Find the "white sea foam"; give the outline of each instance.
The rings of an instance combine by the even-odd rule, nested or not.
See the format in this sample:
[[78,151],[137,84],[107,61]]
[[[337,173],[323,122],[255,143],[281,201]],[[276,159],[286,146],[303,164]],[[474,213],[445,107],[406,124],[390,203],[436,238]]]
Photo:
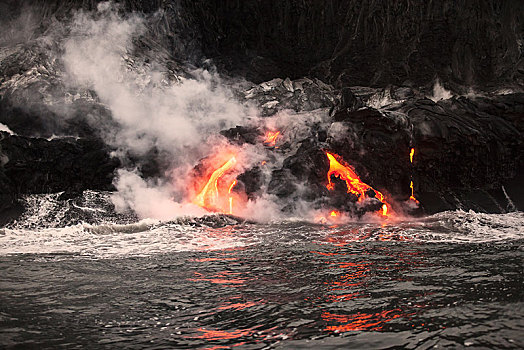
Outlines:
[[468,243],[497,242],[511,240],[524,239],[524,212],[514,212],[503,214],[489,214],[458,210],[460,211],[448,211],[431,216],[421,222],[426,234],[426,240],[431,241],[444,241],[462,243],[460,242]]
[[134,224],[122,225],[99,225],[80,224],[62,228],[49,228],[40,230],[12,229],[6,229],[0,230],[0,255],[23,254],[73,254],[79,256],[95,258],[114,258],[134,256],[145,256],[164,253],[187,251],[226,249],[245,246],[251,244],[250,239],[238,237],[237,232],[242,237],[242,232],[229,227],[221,228],[197,227],[175,223],[156,223],[146,220]]
[[[407,245],[411,242],[428,243],[474,244],[483,243],[502,243],[524,239],[524,212],[517,212],[502,214],[488,214],[460,211],[450,211],[423,218],[388,224],[366,222],[335,226],[324,226],[301,222],[282,221],[269,224],[242,224],[236,219],[218,215],[201,218],[187,217],[172,221],[163,222],[158,220],[147,219],[128,224],[109,223],[91,224],[83,223],[62,227],[56,225],[59,220],[51,223],[47,228],[36,229],[34,223],[20,222],[12,227],[0,229],[0,255],[25,254],[70,254],[78,257],[95,258],[117,258],[160,254],[189,251],[218,250],[235,248],[261,244],[282,245],[311,244],[336,244],[360,241],[400,241]],[[41,213],[47,210],[44,204]]]

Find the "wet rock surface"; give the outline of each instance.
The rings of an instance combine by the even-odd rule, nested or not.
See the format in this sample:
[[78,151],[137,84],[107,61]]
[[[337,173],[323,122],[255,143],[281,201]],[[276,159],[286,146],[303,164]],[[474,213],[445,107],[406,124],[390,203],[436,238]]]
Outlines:
[[108,148],[102,141],[83,139],[57,139],[49,141],[45,139],[24,137],[12,135],[0,131],[0,194],[3,200],[0,210],[7,215],[11,213],[16,214],[19,205],[15,200],[22,194],[52,193],[66,191],[66,195],[73,197],[87,189],[106,190],[113,189],[112,182],[115,170],[120,164],[118,160],[110,157]]

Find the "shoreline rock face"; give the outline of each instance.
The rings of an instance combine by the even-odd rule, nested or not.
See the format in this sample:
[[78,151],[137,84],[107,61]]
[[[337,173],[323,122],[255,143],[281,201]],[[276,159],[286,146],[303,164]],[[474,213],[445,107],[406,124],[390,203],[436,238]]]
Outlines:
[[0,198],[2,203],[0,207],[0,218],[10,217],[19,213],[19,205],[16,200],[20,195],[27,194],[50,193],[66,191],[71,197],[87,189],[98,190],[114,190],[112,183],[114,172],[121,164],[118,160],[110,157],[108,147],[100,141],[91,139],[58,139],[50,140],[12,135],[5,132],[0,132]]
[[[508,204],[508,200],[503,193],[503,185],[511,196],[518,191],[509,183],[522,176],[524,147],[521,127],[512,122],[518,114],[522,120],[523,98],[521,94],[496,96],[489,98],[471,98],[461,97],[435,102],[428,99],[411,99],[380,111],[363,109],[358,111],[335,114],[335,118],[345,118],[360,137],[359,146],[363,153],[347,147],[348,142],[338,142],[332,146],[341,150],[341,155],[353,158],[356,164],[364,165],[369,176],[363,175],[367,180],[379,187],[387,189],[390,194],[400,200],[409,198],[411,177],[413,179],[415,193],[427,213],[458,208],[492,212],[504,212]],[[415,150],[413,165],[409,163],[409,153],[412,146]],[[515,200],[522,209],[522,198],[515,194]]]
[[[298,132],[290,126],[296,137],[275,151],[282,161],[269,171],[254,167],[238,177],[251,200],[266,191],[278,198],[286,211],[297,197],[317,205],[331,206],[359,215],[363,212],[353,206],[357,199],[344,197],[343,184],[336,184],[334,193],[326,191],[327,150],[333,151],[351,164],[364,182],[401,203],[411,196],[410,180],[426,214],[457,208],[499,213],[515,209],[524,210],[523,155],[524,112],[522,39],[522,0],[471,2],[446,0],[438,2],[387,1],[289,1],[273,4],[257,1],[148,1],[124,0],[115,11],[115,19],[135,11],[144,17],[145,29],[125,58],[128,69],[138,69],[139,63],[161,65],[166,77],[178,82],[179,75],[191,80],[194,66],[218,70],[241,103],[253,103],[262,117],[273,117],[286,109],[292,122],[302,113],[316,116]],[[36,38],[57,21],[64,21],[56,41],[20,36],[0,37],[0,90],[0,122],[19,136],[0,131],[0,214],[0,218],[20,212],[16,199],[23,194],[61,192],[71,196],[84,190],[111,190],[114,173],[118,167],[136,167],[145,178],[163,177],[170,163],[163,152],[152,149],[142,155],[128,155],[119,160],[109,157],[111,149],[99,139],[101,130],[112,130],[119,127],[110,110],[91,89],[64,84],[61,40],[67,37],[67,21],[75,9],[95,10],[99,1],[36,1],[31,6],[42,11],[29,22]],[[220,133],[233,143],[257,145],[265,131],[247,123]],[[0,19],[20,14],[21,6],[12,0],[0,5]],[[437,77],[455,96],[442,88],[430,92]],[[408,160],[411,147],[416,149],[413,164]],[[372,211],[377,203],[369,204]]]
[[[524,198],[521,188],[523,183],[524,149],[522,121],[524,117],[524,97],[521,93],[487,96],[453,97],[435,102],[416,91],[406,92],[404,88],[374,91],[375,96],[393,95],[396,99],[388,99],[379,109],[370,107],[380,100],[361,88],[355,88],[353,93],[346,92],[347,97],[339,96],[339,103],[321,123],[317,123],[304,138],[293,141],[296,151],[286,151],[286,145],[275,151],[285,155],[281,168],[275,169],[269,179],[268,192],[277,196],[285,208],[300,199],[311,203],[312,208],[334,202],[335,209],[355,212],[350,208],[338,203],[339,193],[331,193],[325,189],[328,166],[325,151],[334,152],[352,166],[363,182],[384,193],[396,203],[406,203],[411,194],[410,182],[413,181],[415,197],[421,202],[423,212],[429,214],[446,210],[459,209],[498,213],[516,209],[524,210]],[[235,143],[254,131],[237,128],[221,133]],[[250,182],[248,177],[243,177],[252,191],[248,195],[259,192],[260,186]],[[348,196],[345,203],[355,203],[356,199]],[[412,147],[415,151],[412,164],[409,157]],[[367,107],[355,108],[355,104],[367,104]],[[320,110],[314,113],[328,113]],[[397,99],[401,94],[406,98]]]

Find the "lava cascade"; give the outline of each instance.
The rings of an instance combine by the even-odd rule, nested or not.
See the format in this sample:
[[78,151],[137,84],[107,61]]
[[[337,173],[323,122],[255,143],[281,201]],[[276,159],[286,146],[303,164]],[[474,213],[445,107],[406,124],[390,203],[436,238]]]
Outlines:
[[[414,196],[414,187],[413,180],[411,177],[410,187],[411,191],[411,195],[409,199],[417,204],[419,204],[419,202]],[[415,148],[411,148],[410,155],[410,162],[413,166],[413,160],[415,152]]]
[[382,207],[382,216],[388,216],[389,208],[389,204],[385,202],[385,196],[381,193],[365,183],[361,181],[361,180],[351,166],[343,161],[339,156],[333,153],[326,152],[330,165],[327,175],[328,182],[326,186],[329,191],[334,190],[334,184],[331,179],[332,175],[346,182],[347,193],[351,193],[357,196],[360,203],[365,199],[369,197],[366,193],[371,189],[375,194],[377,199],[384,203]]
[[196,196],[193,201],[197,205],[207,210],[233,214],[233,201],[232,190],[237,183],[235,178],[227,188],[227,193],[223,188],[220,183],[225,174],[233,170],[237,162],[236,156],[232,156],[229,160],[212,172],[204,187],[202,189]]

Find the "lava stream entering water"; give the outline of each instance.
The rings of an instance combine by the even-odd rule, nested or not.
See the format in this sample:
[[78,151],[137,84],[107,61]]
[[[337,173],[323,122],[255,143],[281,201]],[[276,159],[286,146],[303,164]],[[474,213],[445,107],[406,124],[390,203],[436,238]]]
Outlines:
[[[412,178],[410,184],[411,191],[411,195],[409,199],[412,201],[414,201],[418,206],[419,202],[414,196],[414,186]],[[410,163],[413,164],[413,158],[415,153],[415,149],[413,148],[411,148],[410,155]],[[413,177],[412,175],[411,177]]]
[[383,194],[373,188],[360,180],[360,179],[351,166],[343,161],[338,155],[325,151],[330,163],[330,167],[327,174],[328,183],[326,186],[328,190],[334,190],[334,184],[331,180],[332,175],[346,182],[347,193],[352,193],[358,196],[358,201],[360,202],[367,198],[366,192],[370,190],[374,191],[377,199],[384,203],[382,207],[382,216],[388,216],[389,208],[389,204],[385,202],[385,198]]
[[228,188],[227,200],[228,204],[227,209],[224,203],[223,196],[219,188],[219,181],[224,175],[226,173],[232,170],[237,163],[236,157],[234,156],[212,173],[209,179],[201,191],[195,198],[193,202],[199,206],[207,210],[224,212],[228,211],[231,215],[233,212],[233,200],[231,192],[236,183],[235,179]]

